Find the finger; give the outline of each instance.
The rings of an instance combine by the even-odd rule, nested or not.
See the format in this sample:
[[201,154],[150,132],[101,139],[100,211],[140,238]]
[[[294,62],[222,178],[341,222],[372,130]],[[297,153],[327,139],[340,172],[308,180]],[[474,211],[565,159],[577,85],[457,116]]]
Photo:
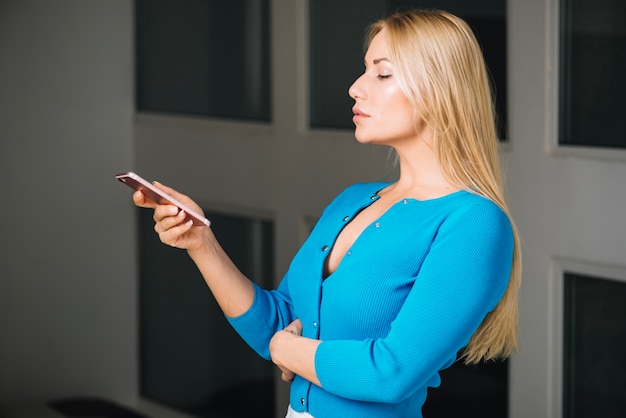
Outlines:
[[299,319],[295,322],[294,323],[294,327],[296,328],[298,335],[302,335],[303,326],[301,320]]
[[295,376],[295,374],[291,372],[287,372],[283,371],[281,375],[281,379],[286,382],[291,382],[294,380]]
[[156,207],[156,203],[153,202],[149,199],[140,191],[135,191],[132,196],[134,204],[139,207],[149,208],[153,208]]
[[193,221],[189,220],[189,221],[160,233],[159,234],[159,238],[163,243],[172,247],[179,248],[185,248],[184,234],[188,232],[193,225]]
[[[157,205],[154,212],[153,217],[154,221],[158,223],[161,222],[167,218],[175,217],[182,212],[177,206],[171,205]],[[171,222],[170,228],[174,224],[181,223],[179,222]]]
[[155,212],[153,218],[155,220],[155,224],[154,228],[157,233],[162,233],[170,230],[184,223],[186,216],[185,212],[175,207],[171,206],[160,206],[155,209]]
[[187,195],[178,192],[172,188],[155,181],[153,182],[154,186],[158,188],[173,198],[181,202],[186,205],[188,205],[191,209],[195,210],[201,214],[203,214],[203,211],[201,207]]
[[301,335],[302,333],[302,324],[300,320],[299,319],[294,321],[285,328],[284,330],[296,335]]
[[153,181],[153,185],[165,192],[167,194],[182,202],[186,202],[190,200],[188,196],[181,193],[172,188],[162,184],[157,181]]

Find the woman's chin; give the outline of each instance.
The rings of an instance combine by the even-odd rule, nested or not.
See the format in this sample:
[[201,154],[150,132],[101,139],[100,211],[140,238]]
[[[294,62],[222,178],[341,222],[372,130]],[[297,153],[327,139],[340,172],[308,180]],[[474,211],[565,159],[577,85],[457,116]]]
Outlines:
[[368,144],[372,145],[381,144],[381,142],[376,140],[377,139],[368,136],[355,134],[356,141],[362,144]]
[[369,137],[361,132],[359,132],[358,128],[357,128],[354,135],[356,139],[359,143],[366,144],[368,144],[372,142],[372,138]]

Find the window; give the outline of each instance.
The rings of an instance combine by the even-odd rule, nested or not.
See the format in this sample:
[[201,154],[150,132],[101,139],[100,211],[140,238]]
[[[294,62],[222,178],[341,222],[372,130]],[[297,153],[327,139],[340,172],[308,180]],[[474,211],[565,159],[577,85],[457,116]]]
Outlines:
[[411,7],[443,9],[462,17],[472,28],[481,44],[486,62],[492,77],[496,98],[496,108],[499,119],[499,135],[502,140],[506,139],[507,102],[506,29],[506,0],[449,0],[445,1],[351,0],[336,2],[332,0],[310,0],[310,108],[309,123],[312,128],[353,129],[351,109],[354,101],[348,96],[348,88],[363,71],[363,43],[366,26],[394,9]]
[[563,417],[576,418],[625,416],[626,410],[626,377],[623,372],[626,368],[626,361],[623,354],[626,350],[626,329],[623,324],[626,313],[626,283],[620,281],[574,273],[565,272],[564,277],[563,398]]
[[624,110],[623,98],[626,94],[626,54],[626,3],[622,0],[561,0],[560,79],[559,145],[613,148],[626,148],[626,137],[623,130],[622,122]]
[[475,366],[468,366],[458,361],[448,368],[440,372],[442,381],[439,388],[429,388],[428,396],[422,410],[424,417],[435,418],[472,417],[491,418],[506,418],[508,414],[508,392],[509,360],[497,361],[482,362]]
[[269,0],[246,0],[228,1],[190,0],[177,1],[159,0],[136,0],[136,105],[138,110],[259,121],[269,121],[271,117],[269,54]]
[[[173,249],[162,244],[154,232],[151,211],[140,210],[140,385],[141,395],[154,401],[199,417],[228,416],[234,407],[245,416],[272,418],[274,414],[274,366],[257,355],[230,327],[197,269],[185,251]],[[233,261],[246,276],[255,278],[258,284],[267,288],[272,287],[273,271],[273,226],[271,222],[207,212],[207,217],[212,220],[212,229]],[[241,402],[241,393],[245,393],[245,402]]]

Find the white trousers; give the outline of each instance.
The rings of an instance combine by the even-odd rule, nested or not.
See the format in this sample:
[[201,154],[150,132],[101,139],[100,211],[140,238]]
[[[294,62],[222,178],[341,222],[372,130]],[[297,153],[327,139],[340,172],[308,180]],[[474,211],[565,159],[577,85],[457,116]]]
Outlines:
[[290,407],[289,405],[288,409],[287,414],[285,418],[314,418],[313,416],[306,412],[297,412]]

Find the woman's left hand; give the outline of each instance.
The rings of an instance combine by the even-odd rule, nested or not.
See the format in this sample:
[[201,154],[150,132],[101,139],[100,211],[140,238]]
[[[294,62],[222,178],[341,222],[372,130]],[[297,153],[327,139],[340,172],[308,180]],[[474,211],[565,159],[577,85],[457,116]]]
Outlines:
[[302,322],[298,319],[294,321],[281,331],[276,333],[270,342],[270,352],[273,362],[278,366],[282,373],[281,377],[283,381],[290,382],[294,379],[295,373],[285,367],[281,361],[281,351],[289,340],[300,337],[302,334]]

